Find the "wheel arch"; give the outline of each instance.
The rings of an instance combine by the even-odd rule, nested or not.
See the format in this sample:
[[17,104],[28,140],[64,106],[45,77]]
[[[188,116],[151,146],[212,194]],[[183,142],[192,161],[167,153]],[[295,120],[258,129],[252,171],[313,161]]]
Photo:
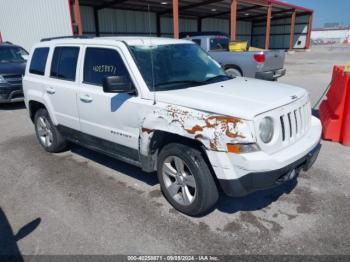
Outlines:
[[[198,150],[202,153],[203,157],[204,158],[213,174],[215,174],[210,161],[209,160],[206,150],[207,150],[205,146],[201,141],[187,137],[174,133],[168,131],[160,130],[153,130],[149,134],[150,136],[147,142],[147,152],[140,153],[140,158],[143,170],[150,172],[156,171],[157,161],[158,156],[160,151],[167,145],[171,143],[177,143],[192,147]],[[216,179],[216,175],[212,176]],[[139,142],[142,143],[142,141]]]
[[210,161],[206,149],[205,145],[201,141],[193,139],[173,133],[167,131],[159,130],[154,130],[149,144],[149,153],[147,156],[143,155],[140,155],[141,164],[143,170],[149,172],[153,172],[157,170],[158,156],[162,149],[167,145],[173,143],[177,143],[194,148],[200,151],[208,167],[213,178],[217,188],[221,190],[221,186]]
[[28,108],[30,119],[34,122],[35,115],[38,109],[42,108],[47,110],[53,124],[57,126],[58,122],[54,115],[51,111],[51,108],[43,101],[35,99],[33,99],[28,101]]
[[30,119],[31,119],[33,123],[34,121],[35,115],[38,110],[42,108],[45,109],[46,109],[46,106],[41,102],[36,101],[34,100],[30,100],[28,103],[28,107]]

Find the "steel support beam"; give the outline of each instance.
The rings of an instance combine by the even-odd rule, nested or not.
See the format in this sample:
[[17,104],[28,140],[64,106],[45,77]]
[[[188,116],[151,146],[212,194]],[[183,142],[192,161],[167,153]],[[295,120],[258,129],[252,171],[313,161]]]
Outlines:
[[156,32],[158,37],[162,36],[161,35],[161,16],[158,12],[156,15]]
[[291,18],[290,35],[290,41],[289,48],[291,51],[294,47],[294,41],[295,25],[296,16],[296,12],[294,9],[294,13],[293,11]]
[[77,32],[78,35],[82,35],[83,33],[81,18],[80,9],[79,0],[74,0],[73,10],[74,12],[74,23],[77,28],[78,31]]
[[96,36],[100,36],[100,30],[99,23],[98,10],[99,12],[98,8],[94,8],[93,11],[94,18],[95,28],[95,32]]
[[305,48],[308,49],[310,49],[311,43],[311,37],[312,27],[313,19],[313,15],[312,12],[309,16],[308,21],[308,26],[307,35]]
[[230,38],[233,42],[234,41],[236,40],[237,26],[237,0],[231,0],[230,11]]
[[201,32],[202,30],[202,19],[203,18],[199,17],[197,19],[197,32]]
[[270,40],[271,24],[272,8],[272,7],[271,3],[268,7],[267,15],[266,26],[265,43],[265,49],[269,49],[270,45]]
[[177,39],[179,38],[179,0],[173,0],[173,30],[174,38]]

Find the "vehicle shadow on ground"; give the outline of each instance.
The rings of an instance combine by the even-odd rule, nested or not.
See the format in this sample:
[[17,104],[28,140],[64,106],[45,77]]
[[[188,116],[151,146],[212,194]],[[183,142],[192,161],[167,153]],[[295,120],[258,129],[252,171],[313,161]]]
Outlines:
[[15,234],[14,233],[8,220],[3,210],[0,207],[0,260],[5,261],[24,261],[21,253],[17,244],[18,241],[26,237],[34,231],[38,227],[41,222],[41,218],[36,219],[24,226]]
[[105,166],[116,171],[117,172],[122,173],[128,176],[136,179],[148,185],[153,186],[158,184],[158,179],[155,173],[148,173],[144,172],[139,168],[130,164],[125,163],[108,156],[74,144],[71,144],[71,151],[76,154]]
[[20,102],[16,103],[2,104],[0,104],[0,111],[2,110],[6,111],[17,110],[24,109],[26,108],[24,102]]
[[[297,185],[297,178],[294,179],[279,186],[271,189],[260,191],[250,194],[246,197],[236,198],[229,197],[221,193],[220,198],[217,204],[214,208],[222,212],[231,214],[240,211],[253,211],[262,209],[268,206],[272,203],[278,200],[279,197],[285,194],[289,194]],[[144,172],[139,168],[105,155],[80,146],[73,144],[71,146],[71,152],[98,163],[128,176],[136,179],[150,186],[153,186],[159,183],[156,173],[149,174]]]
[[279,199],[283,194],[288,194],[296,187],[298,182],[296,178],[294,179],[274,188],[255,192],[244,197],[239,198],[235,198],[229,197],[221,193],[220,199],[216,207],[220,211],[226,213],[231,213],[229,214],[235,213],[239,211],[254,211],[262,209],[268,206]]

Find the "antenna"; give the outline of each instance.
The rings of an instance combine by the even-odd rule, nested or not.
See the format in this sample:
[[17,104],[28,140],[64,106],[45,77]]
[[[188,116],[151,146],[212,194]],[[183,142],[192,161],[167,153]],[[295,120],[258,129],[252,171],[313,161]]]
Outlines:
[[151,69],[152,84],[153,98],[153,105],[157,104],[156,103],[156,94],[155,85],[154,68],[153,50],[152,41],[151,24],[151,17],[150,10],[150,6],[148,3],[148,19],[149,35],[150,51]]

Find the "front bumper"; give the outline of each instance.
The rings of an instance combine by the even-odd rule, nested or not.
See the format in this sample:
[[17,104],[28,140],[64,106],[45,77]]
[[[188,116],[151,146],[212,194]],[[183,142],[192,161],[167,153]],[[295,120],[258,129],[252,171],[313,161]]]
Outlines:
[[283,76],[286,74],[286,69],[279,69],[277,70],[261,72],[258,72],[256,73],[255,78],[264,80],[273,81],[274,81]]
[[306,155],[300,159],[289,165],[280,169],[275,170],[266,172],[259,172],[249,173],[242,177],[237,179],[229,180],[219,179],[220,184],[225,194],[230,196],[237,197],[241,197],[255,191],[267,189],[275,187],[280,185],[295,178],[299,173],[302,170],[306,171],[310,169],[315,162],[317,158],[321,148],[321,144],[319,144],[314,148]]
[[307,170],[312,165],[318,154],[322,130],[321,122],[317,118],[311,117],[311,125],[309,129],[299,140],[276,152],[272,153],[261,151],[243,154],[235,154],[224,152],[215,152],[207,149],[207,155],[217,178],[220,182],[223,189],[229,196],[244,196],[253,191],[265,189],[278,185],[284,179],[288,179],[288,175],[295,176],[290,171],[296,170],[295,174],[302,169]]
[[0,103],[11,103],[20,102],[24,101],[23,89],[21,85],[20,86],[16,86],[11,85],[7,86],[0,86]]

